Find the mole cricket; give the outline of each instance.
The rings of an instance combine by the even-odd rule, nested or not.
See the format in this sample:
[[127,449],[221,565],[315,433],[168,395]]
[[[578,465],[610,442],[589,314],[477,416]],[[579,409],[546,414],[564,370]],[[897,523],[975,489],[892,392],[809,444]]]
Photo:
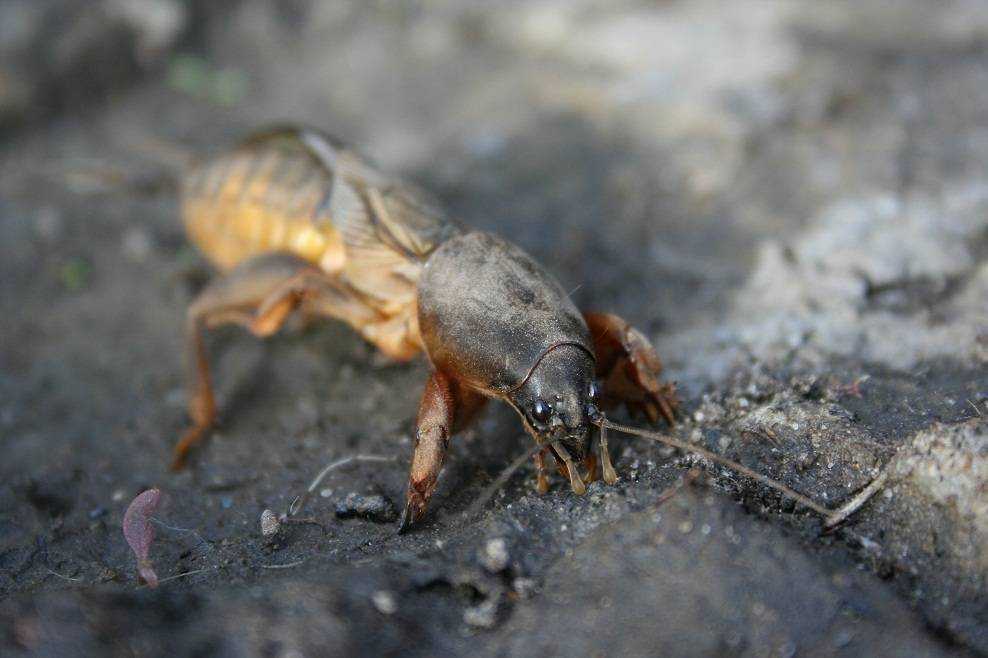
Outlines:
[[[419,405],[405,505],[398,531],[404,531],[423,517],[444,462],[451,436],[468,424],[489,398],[510,404],[540,449],[535,456],[538,492],[548,491],[545,456],[550,454],[576,494],[584,494],[586,482],[597,478],[597,458],[591,449],[591,428],[602,420],[602,410],[622,403],[656,421],[674,422],[677,402],[673,385],[660,381],[661,361],[644,335],[613,314],[578,311],[558,281],[520,248],[493,234],[470,230],[445,217],[424,192],[383,174],[329,136],[306,127],[279,127],[254,134],[230,150],[193,166],[183,178],[181,210],[189,238],[223,274],[209,283],[188,308],[186,327],[190,365],[189,413],[193,424],[175,445],[173,467],[181,468],[191,448],[206,436],[217,417],[203,332],[233,322],[262,338],[274,334],[294,311],[343,320],[388,357],[404,362],[424,352],[432,368]],[[617,481],[603,431],[597,442],[602,479],[610,485]]]

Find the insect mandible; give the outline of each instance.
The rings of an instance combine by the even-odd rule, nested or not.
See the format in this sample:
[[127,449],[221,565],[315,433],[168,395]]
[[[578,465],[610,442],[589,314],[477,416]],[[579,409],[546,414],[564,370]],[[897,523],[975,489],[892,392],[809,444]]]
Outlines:
[[[469,230],[448,219],[422,191],[383,174],[336,141],[312,128],[280,127],[256,133],[228,151],[193,166],[182,181],[182,214],[189,238],[223,274],[207,285],[188,308],[186,327],[190,365],[189,413],[193,423],[175,446],[174,467],[182,467],[190,449],[206,436],[217,416],[203,333],[227,322],[241,325],[260,338],[272,335],[294,311],[343,320],[387,356],[406,361],[424,352],[431,366],[418,411],[406,501],[398,530],[404,531],[423,517],[443,465],[451,436],[464,427],[491,397],[510,404],[540,448],[535,457],[539,492],[548,491],[545,457],[550,454],[576,494],[584,494],[586,481],[596,478],[597,460],[591,449],[591,429],[602,410],[622,403],[656,421],[674,422],[677,402],[673,385],[660,381],[661,361],[644,335],[613,314],[579,312],[559,282],[520,248],[490,233]],[[618,479],[603,436],[597,444],[602,478],[611,485]]]

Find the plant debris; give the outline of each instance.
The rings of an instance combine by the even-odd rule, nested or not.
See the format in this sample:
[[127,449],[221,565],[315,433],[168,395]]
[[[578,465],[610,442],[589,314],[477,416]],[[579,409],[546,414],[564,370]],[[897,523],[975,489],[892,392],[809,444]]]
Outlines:
[[125,539],[136,557],[139,575],[150,587],[154,588],[158,586],[159,580],[149,558],[149,551],[154,539],[155,533],[151,518],[158,506],[161,496],[160,489],[150,489],[139,494],[129,505],[124,515],[122,527]]
[[261,534],[266,538],[273,537],[279,533],[281,526],[281,522],[277,515],[270,509],[265,509],[262,513],[260,519]]

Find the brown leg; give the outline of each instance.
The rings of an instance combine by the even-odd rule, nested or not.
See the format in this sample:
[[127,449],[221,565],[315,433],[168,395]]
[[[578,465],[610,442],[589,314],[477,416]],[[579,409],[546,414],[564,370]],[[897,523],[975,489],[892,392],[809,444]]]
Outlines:
[[537,472],[537,490],[539,494],[544,494],[548,492],[549,488],[549,484],[547,476],[547,470],[545,464],[545,453],[548,448],[544,448],[534,455],[534,460]]
[[326,305],[335,300],[339,316],[348,318],[357,313],[369,313],[336,286],[332,280],[308,262],[286,254],[274,254],[256,258],[246,262],[207,286],[191,305],[187,315],[187,336],[190,370],[189,409],[192,425],[183,435],[174,448],[173,470],[184,466],[189,450],[205,438],[216,419],[216,406],[212,388],[209,363],[204,341],[204,331],[228,323],[240,324],[259,337],[268,337],[279,329],[293,310],[305,299],[318,298]]
[[458,385],[440,372],[433,372],[426,384],[419,408],[413,454],[406,495],[406,504],[399,525],[399,532],[405,532],[424,516],[429,500],[435,489],[446,455],[451,435],[471,420],[485,401],[483,397]]
[[593,452],[589,452],[584,460],[584,466],[587,474],[584,482],[589,485],[591,483],[599,479],[600,479],[597,474],[597,457]]
[[643,411],[654,424],[661,416],[670,424],[674,424],[677,401],[674,384],[661,382],[659,378],[662,368],[661,361],[647,338],[616,315],[601,313],[585,313],[584,316],[592,334],[597,360],[597,375],[605,381],[603,406],[625,403],[631,411]]
[[552,441],[551,446],[553,453],[556,458],[558,468],[561,475],[569,479],[573,493],[579,495],[583,495],[586,490],[584,481],[578,470],[576,463],[563,445],[558,441]]
[[609,485],[615,484],[618,479],[616,472],[611,462],[608,441],[607,429],[602,425],[599,429],[599,445],[602,467],[602,476],[605,483]]

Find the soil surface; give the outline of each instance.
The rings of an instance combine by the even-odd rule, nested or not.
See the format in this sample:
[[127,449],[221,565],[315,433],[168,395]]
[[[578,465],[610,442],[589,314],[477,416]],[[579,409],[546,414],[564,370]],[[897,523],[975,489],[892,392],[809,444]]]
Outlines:
[[[988,655],[988,10],[980,0],[873,2],[596,1],[353,3],[11,0],[0,7],[0,653],[7,655],[451,655],[904,656]],[[819,516],[720,466],[629,436],[610,440],[621,481],[575,496],[560,478],[540,497],[528,463],[483,502],[488,486],[531,444],[511,411],[495,405],[455,441],[427,520],[412,533],[396,535],[392,509],[402,506],[414,417],[428,365],[389,363],[342,324],[310,323],[261,343],[233,328],[210,337],[223,423],[180,473],[167,470],[172,445],[186,423],[182,338],[185,307],[213,273],[182,235],[173,181],[187,157],[221,148],[256,126],[285,120],[309,123],[342,137],[385,168],[431,189],[456,219],[514,240],[557,274],[580,307],[619,312],[653,340],[685,402],[675,434],[782,481],[827,507],[838,507],[882,473],[885,486],[841,527],[827,532]],[[150,557],[162,584],[143,586],[120,528],[128,501],[151,486],[163,490]],[[282,513],[324,465],[356,454],[391,458],[339,467],[317,488],[294,523],[263,537],[261,512]]]

